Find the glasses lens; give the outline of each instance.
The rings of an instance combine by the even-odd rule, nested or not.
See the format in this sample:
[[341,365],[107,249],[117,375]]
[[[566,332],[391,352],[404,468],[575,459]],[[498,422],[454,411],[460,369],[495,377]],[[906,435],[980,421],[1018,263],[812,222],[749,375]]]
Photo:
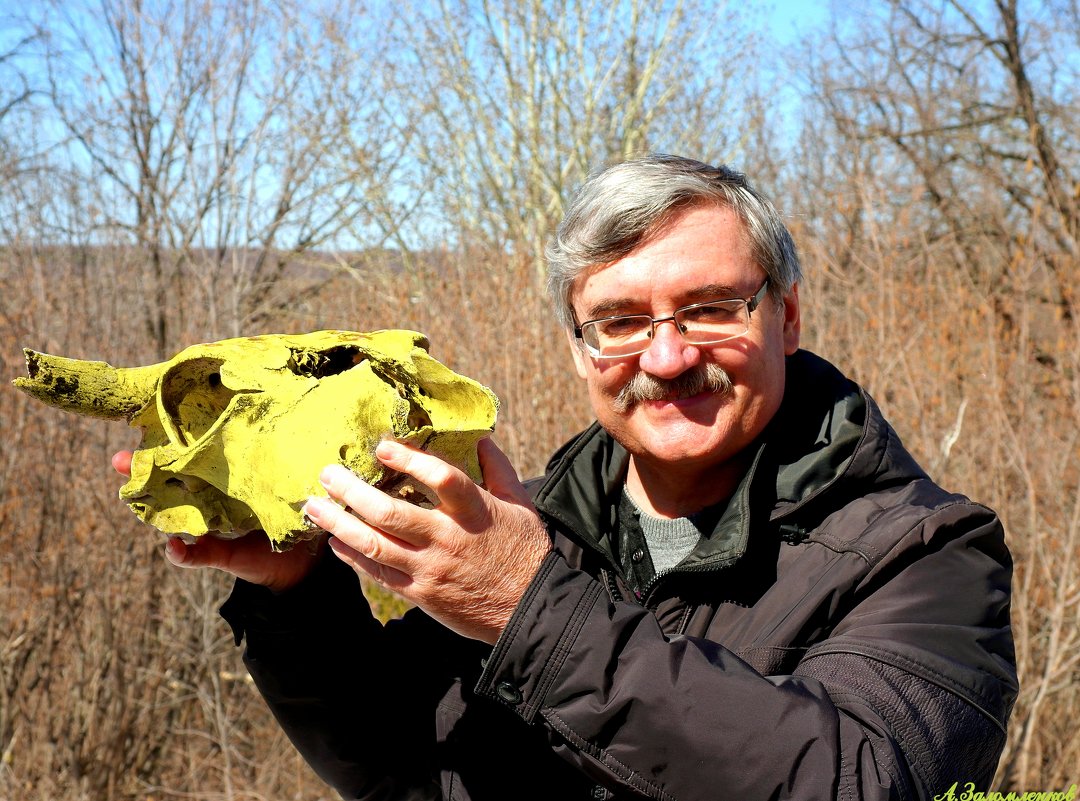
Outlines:
[[714,343],[743,336],[749,329],[749,316],[746,303],[742,300],[730,300],[698,305],[683,309],[676,313],[675,318],[685,339],[691,343]]
[[595,351],[597,355],[605,357],[614,357],[632,355],[646,350],[649,344],[652,322],[647,315],[617,317],[592,322],[582,326],[582,337],[586,344]]

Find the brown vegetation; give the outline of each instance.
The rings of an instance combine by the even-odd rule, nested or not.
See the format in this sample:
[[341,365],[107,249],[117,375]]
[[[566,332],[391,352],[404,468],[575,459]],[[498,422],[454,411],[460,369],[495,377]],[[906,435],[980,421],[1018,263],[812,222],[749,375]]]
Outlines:
[[[523,474],[536,474],[553,448],[588,421],[587,403],[536,277],[537,248],[584,169],[643,146],[731,161],[751,174],[788,214],[805,263],[803,345],[836,361],[873,393],[910,448],[937,480],[996,509],[1003,517],[1016,564],[1013,614],[1022,690],[994,789],[1058,789],[1080,780],[1080,570],[1080,316],[1077,309],[1080,104],[1075,96],[1080,20],[1075,3],[1054,4],[1023,20],[1008,0],[976,20],[962,3],[883,2],[873,23],[838,30],[799,62],[811,71],[800,143],[780,161],[749,97],[715,120],[674,90],[696,66],[687,59],[704,5],[687,18],[651,3],[632,42],[604,29],[611,75],[584,74],[573,34],[591,23],[576,3],[561,16],[546,4],[493,4],[455,38],[466,5],[447,1],[443,18],[421,14],[356,47],[358,8],[301,22],[288,2],[267,10],[238,0],[221,16],[180,13],[177,31],[124,3],[106,4],[121,72],[71,55],[99,39],[73,32],[90,18],[54,16],[9,47],[0,92],[0,659],[0,797],[13,800],[331,798],[283,738],[250,683],[217,608],[229,590],[224,576],[171,569],[160,555],[161,540],[119,504],[108,455],[138,441],[132,430],[43,408],[3,384],[23,371],[20,346],[125,365],[147,363],[197,341],[258,332],[409,327],[429,334],[435,357],[491,386],[504,400],[496,436]],[[554,49],[564,61],[502,58],[498,81],[450,83],[453,41],[496,56]],[[432,85],[412,83],[381,59],[396,37],[429,42]],[[81,151],[66,162],[27,132],[48,130]],[[722,70],[700,95],[715,103],[735,92]],[[46,73],[22,68],[31,55],[49,63]],[[272,48],[277,71],[269,75],[259,47]],[[376,598],[384,615],[397,612],[392,599]],[[544,71],[547,62],[569,65],[557,76]],[[154,96],[171,74],[175,91]],[[596,100],[586,115],[575,98]]]

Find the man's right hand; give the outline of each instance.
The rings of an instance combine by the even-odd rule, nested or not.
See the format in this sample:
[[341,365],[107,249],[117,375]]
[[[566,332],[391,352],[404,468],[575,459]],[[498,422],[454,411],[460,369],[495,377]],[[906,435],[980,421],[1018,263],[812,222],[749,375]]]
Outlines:
[[[233,540],[204,536],[189,544],[177,537],[169,537],[164,554],[176,566],[188,568],[209,567],[222,570],[247,581],[280,592],[293,587],[309,574],[325,550],[326,534],[321,534],[310,543],[300,543],[287,552],[274,552],[265,534],[257,531]],[[120,451],[112,456],[112,466],[121,475],[130,476],[132,451]]]

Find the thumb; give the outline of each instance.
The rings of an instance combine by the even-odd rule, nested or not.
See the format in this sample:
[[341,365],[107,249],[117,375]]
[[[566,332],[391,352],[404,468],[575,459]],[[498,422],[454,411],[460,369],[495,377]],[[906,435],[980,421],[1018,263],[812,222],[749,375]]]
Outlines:
[[111,458],[111,465],[117,473],[130,478],[132,457],[134,452],[128,450],[124,450],[115,453]]
[[189,563],[187,544],[180,537],[170,537],[167,541],[165,547],[165,555],[169,562],[176,566],[185,567],[194,566]]
[[252,583],[264,585],[275,591],[282,591],[296,584],[306,576],[321,557],[326,538],[320,536],[309,545],[301,544],[287,552],[273,552],[264,532],[254,531],[238,539],[227,540],[204,535],[191,544],[177,537],[170,538],[165,547],[165,556],[174,565],[185,568],[212,568],[224,571]]
[[515,468],[503,451],[488,437],[479,441],[477,448],[478,456],[485,489],[497,498],[523,505],[533,506],[527,490],[521,482]]
[[171,537],[167,540],[165,548],[165,556],[174,566],[191,568],[208,567],[224,570],[228,568],[231,557],[227,543],[210,536],[198,538],[195,542],[189,543],[178,537]]

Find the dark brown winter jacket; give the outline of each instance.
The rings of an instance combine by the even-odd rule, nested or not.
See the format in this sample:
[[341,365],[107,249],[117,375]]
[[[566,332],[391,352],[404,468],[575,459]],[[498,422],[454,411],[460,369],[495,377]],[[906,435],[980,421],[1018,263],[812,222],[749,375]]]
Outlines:
[[417,609],[384,627],[372,618],[352,571],[330,557],[300,587],[278,596],[240,581],[223,610],[239,641],[246,636],[245,662],[277,717],[302,754],[344,798],[387,799],[728,799],[929,799],[958,781],[988,787],[1005,739],[1005,725],[1017,690],[1009,616],[1010,560],[995,513],[936,486],[911,458],[870,397],[820,358],[803,351],[789,358],[785,402],[756,447],[753,465],[713,530],[681,564],[653,580],[644,593],[630,593],[620,572],[617,507],[628,461],[625,452],[595,425],[553,456],[546,476],[530,485],[555,543],[494,649],[448,632]]

